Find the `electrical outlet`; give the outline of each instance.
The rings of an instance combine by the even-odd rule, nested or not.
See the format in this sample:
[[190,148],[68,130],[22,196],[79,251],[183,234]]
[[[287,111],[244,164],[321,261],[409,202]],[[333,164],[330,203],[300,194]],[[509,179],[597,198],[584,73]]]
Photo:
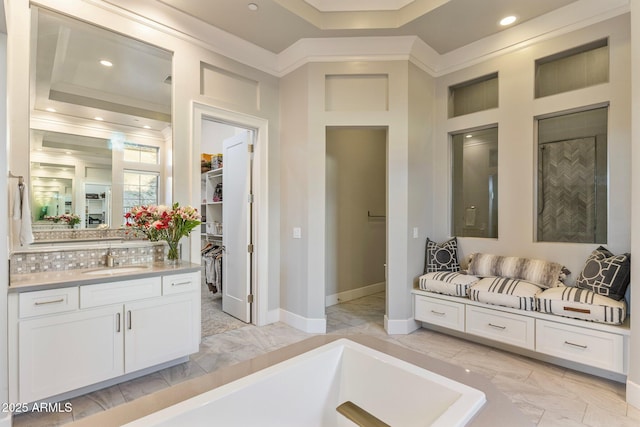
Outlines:
[[293,238],[300,239],[301,237],[301,228],[299,227],[294,227],[293,230]]

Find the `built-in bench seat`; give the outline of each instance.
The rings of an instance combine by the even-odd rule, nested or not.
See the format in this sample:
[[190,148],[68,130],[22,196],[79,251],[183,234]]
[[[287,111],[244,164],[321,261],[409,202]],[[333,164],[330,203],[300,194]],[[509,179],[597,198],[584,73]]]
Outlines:
[[[414,290],[414,316],[424,327],[435,329],[569,367],[620,381],[625,381],[628,367],[629,325],[624,297],[629,281],[629,255],[615,256],[600,246],[590,255],[574,286],[565,286],[563,282],[569,273],[562,265],[546,261],[488,254],[472,254],[467,271],[429,271],[419,278],[418,289]],[[428,240],[425,271],[429,262],[429,245],[434,243]]]

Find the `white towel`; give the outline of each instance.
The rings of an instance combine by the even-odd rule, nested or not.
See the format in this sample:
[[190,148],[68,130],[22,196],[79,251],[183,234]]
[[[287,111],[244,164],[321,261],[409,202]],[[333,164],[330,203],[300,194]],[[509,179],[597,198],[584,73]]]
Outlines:
[[21,245],[27,245],[33,243],[34,239],[32,231],[31,210],[30,212],[29,198],[27,186],[23,184],[22,186],[18,185],[15,190],[13,204],[13,219],[16,221],[20,221],[19,228],[19,239]]

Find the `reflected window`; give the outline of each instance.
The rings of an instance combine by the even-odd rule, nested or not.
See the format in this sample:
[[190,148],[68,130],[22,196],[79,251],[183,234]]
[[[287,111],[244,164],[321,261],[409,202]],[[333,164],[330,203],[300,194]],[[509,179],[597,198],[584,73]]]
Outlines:
[[537,240],[551,242],[598,243],[604,244],[607,240],[607,125],[608,107],[574,113],[559,115],[538,120]]
[[154,205],[158,204],[159,184],[159,173],[136,171],[124,171],[124,188],[123,215],[130,211],[132,207],[140,205]]
[[452,232],[454,236],[467,237],[477,237],[498,238],[498,130],[497,126],[489,128],[452,134],[453,180],[453,207]]
[[148,164],[159,164],[159,148],[157,147],[136,144],[130,143],[125,143],[123,147],[124,161],[128,162],[132,162]]

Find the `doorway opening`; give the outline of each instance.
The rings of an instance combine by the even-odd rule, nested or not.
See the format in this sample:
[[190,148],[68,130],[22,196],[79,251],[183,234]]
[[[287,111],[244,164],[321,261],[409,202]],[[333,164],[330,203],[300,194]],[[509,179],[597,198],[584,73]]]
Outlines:
[[256,237],[257,213],[254,186],[254,171],[259,169],[254,164],[254,153],[261,127],[238,119],[244,117],[210,107],[194,105],[194,145],[199,148],[200,164],[199,196],[202,219],[199,242],[202,268],[202,336],[206,337],[251,324],[260,324],[261,313],[259,308],[256,269],[257,241]]
[[[326,132],[326,260],[325,307],[373,295],[385,300],[387,235],[387,141],[388,129],[384,127],[327,127]],[[329,326],[332,322],[331,315],[336,310],[326,310]],[[383,323],[384,311],[379,320]]]

